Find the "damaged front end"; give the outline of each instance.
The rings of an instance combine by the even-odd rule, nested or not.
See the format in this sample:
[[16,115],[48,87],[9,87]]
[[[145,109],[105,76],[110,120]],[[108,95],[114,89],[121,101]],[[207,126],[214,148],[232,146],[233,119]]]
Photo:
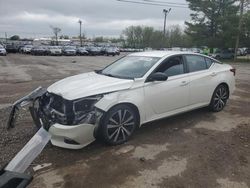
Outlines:
[[38,128],[42,126],[46,130],[51,133],[51,140],[52,144],[61,147],[73,149],[78,149],[83,147],[95,140],[94,134],[98,127],[100,119],[104,113],[95,107],[96,102],[97,102],[101,99],[103,95],[97,95],[74,100],[69,100],[65,99],[61,96],[57,95],[53,93],[49,93],[45,88],[39,87],[28,95],[17,101],[13,104],[11,112],[8,123],[8,128],[14,127],[16,118],[18,114],[19,109],[24,106],[29,105],[30,112],[35,124]]

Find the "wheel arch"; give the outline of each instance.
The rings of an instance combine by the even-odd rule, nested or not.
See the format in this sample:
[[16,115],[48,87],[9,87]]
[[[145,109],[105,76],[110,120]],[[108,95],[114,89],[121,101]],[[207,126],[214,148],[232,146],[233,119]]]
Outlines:
[[227,88],[228,94],[228,98],[230,94],[230,89],[228,84],[225,82],[223,82],[219,84],[218,85],[215,89],[219,86],[222,85],[223,85]]
[[137,122],[138,120],[137,124],[138,128],[140,126],[141,118],[140,120],[141,116],[138,108],[135,104],[128,102],[121,102],[119,103],[118,103],[110,107],[106,112],[106,113],[112,109],[113,108],[120,105],[126,105],[132,108],[134,111],[137,117]]

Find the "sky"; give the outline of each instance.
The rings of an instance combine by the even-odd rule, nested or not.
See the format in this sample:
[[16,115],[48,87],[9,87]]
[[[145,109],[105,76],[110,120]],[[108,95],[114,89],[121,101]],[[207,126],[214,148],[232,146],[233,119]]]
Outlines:
[[[100,36],[113,37],[117,37],[121,34],[122,30],[131,25],[138,25],[151,26],[159,30],[163,29],[164,14],[162,13],[163,8],[167,9],[171,8],[171,12],[167,15],[167,27],[178,24],[184,29],[184,22],[190,20],[190,10],[187,8],[179,8],[171,6],[164,6],[166,7],[127,3],[114,0],[0,0],[0,38],[5,36],[5,32],[7,33],[8,37],[17,34],[23,38],[26,37],[31,38],[48,37],[53,35],[50,26],[55,26],[61,28],[62,30],[60,34],[71,36],[75,36],[79,35],[79,25],[78,20],[81,19],[83,24],[82,29],[85,35],[90,38]],[[180,3],[186,3],[186,0],[160,0],[165,2]],[[134,0],[139,1],[143,2],[143,0]]]

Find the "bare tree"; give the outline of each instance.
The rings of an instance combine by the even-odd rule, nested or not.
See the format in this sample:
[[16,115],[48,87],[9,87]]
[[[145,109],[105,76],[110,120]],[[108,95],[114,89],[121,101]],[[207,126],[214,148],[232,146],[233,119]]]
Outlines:
[[61,28],[53,26],[50,26],[50,27],[52,30],[55,36],[56,41],[56,45],[58,45],[58,35],[61,31]]

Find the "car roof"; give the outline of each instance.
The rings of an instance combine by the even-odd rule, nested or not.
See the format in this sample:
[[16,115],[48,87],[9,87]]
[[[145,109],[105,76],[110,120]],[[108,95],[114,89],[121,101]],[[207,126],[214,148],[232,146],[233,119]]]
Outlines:
[[189,54],[201,55],[202,54],[192,53],[194,52],[180,51],[148,51],[144,52],[138,52],[129,54],[129,56],[142,56],[153,57],[157,57],[161,58],[167,56],[174,55]]

